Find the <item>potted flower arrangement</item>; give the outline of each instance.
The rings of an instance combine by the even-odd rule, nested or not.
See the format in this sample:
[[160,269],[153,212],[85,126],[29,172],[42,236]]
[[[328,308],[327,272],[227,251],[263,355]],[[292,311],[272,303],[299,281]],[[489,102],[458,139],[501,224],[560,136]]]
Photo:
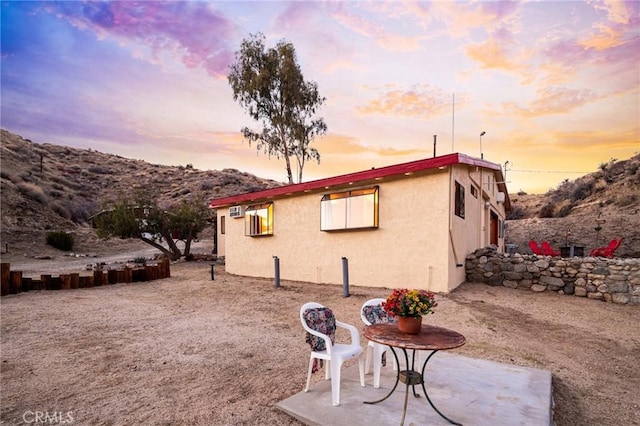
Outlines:
[[409,289],[394,289],[391,295],[387,297],[386,301],[382,303],[384,310],[393,316],[398,317],[398,327],[400,331],[412,334],[418,334],[421,328],[422,316],[435,313],[433,310],[437,305],[434,294],[425,290]]

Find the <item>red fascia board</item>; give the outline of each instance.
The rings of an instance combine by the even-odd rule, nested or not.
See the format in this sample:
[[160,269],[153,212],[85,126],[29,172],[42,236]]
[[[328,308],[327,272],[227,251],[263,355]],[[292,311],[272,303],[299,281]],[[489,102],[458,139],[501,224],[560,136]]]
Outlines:
[[214,209],[243,203],[248,201],[252,201],[306,192],[322,188],[361,182],[391,176],[417,172],[440,167],[458,164],[464,164],[496,170],[500,170],[500,166],[494,163],[457,153],[378,168],[327,178],[296,184],[288,185],[264,190],[211,200],[210,207]]

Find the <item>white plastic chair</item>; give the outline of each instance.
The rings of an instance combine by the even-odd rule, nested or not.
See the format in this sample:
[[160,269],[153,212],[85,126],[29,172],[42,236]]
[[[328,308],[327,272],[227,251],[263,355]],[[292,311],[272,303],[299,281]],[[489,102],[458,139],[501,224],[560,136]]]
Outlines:
[[361,386],[365,387],[364,372],[364,363],[361,355],[363,350],[360,344],[360,339],[358,330],[354,326],[335,320],[336,328],[343,328],[349,331],[351,343],[347,344],[332,343],[330,338],[326,335],[314,330],[308,326],[304,316],[307,310],[315,308],[324,308],[325,306],[315,302],[304,303],[300,310],[300,319],[303,327],[307,332],[324,340],[327,349],[320,351],[311,350],[307,380],[304,391],[308,392],[309,390],[314,359],[323,360],[327,361],[325,376],[327,380],[331,379],[332,397],[332,402],[333,406],[338,406],[340,397],[340,385],[341,367],[344,361],[354,358],[358,358],[358,362]]
[[[394,368],[394,370],[397,370],[397,364],[389,346],[371,341],[368,342],[365,367],[365,374],[369,373],[373,359],[373,384],[374,388],[380,388],[380,376],[382,364],[382,357],[385,352],[387,352],[386,357],[387,361],[392,360]],[[365,314],[365,308],[370,307],[382,307],[382,303],[387,299],[381,298],[375,298],[366,301],[361,308],[361,318],[365,325],[372,325],[372,323]]]

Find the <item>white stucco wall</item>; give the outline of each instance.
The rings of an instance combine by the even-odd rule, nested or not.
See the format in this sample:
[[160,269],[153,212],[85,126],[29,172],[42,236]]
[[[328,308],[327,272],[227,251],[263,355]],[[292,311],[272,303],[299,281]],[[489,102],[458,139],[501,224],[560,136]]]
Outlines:
[[[421,288],[437,292],[449,292],[465,280],[464,261],[466,255],[484,244],[488,229],[481,229],[490,208],[486,208],[481,187],[477,199],[471,195],[470,186],[483,176],[472,176],[475,170],[463,164],[429,171],[416,175],[393,179],[386,178],[375,183],[379,186],[379,228],[373,229],[326,232],[320,230],[320,202],[325,193],[336,192],[361,187],[332,188],[327,191],[274,198],[274,236],[245,237],[244,218],[229,218],[228,208],[219,210],[217,214],[226,216],[226,235],[218,235],[219,245],[224,251],[227,272],[235,274],[270,278],[274,276],[274,255],[279,257],[281,279],[336,284],[343,284],[342,257],[348,258],[350,285],[356,285],[393,288],[398,287]],[[456,180],[465,187],[465,219],[454,215],[454,202],[453,187]],[[491,200],[497,209],[501,207]]]
[[252,276],[274,277],[274,256],[279,256],[281,279],[342,284],[342,257],[347,257],[349,264],[349,280],[351,285],[423,288],[439,292],[448,291],[448,188],[449,183],[448,170],[443,170],[423,177],[379,182],[379,229],[373,229],[330,232],[320,231],[320,207],[321,193],[274,200],[274,236],[244,237],[244,219],[228,219],[228,209],[222,210],[227,214],[225,244],[226,268],[229,273]]

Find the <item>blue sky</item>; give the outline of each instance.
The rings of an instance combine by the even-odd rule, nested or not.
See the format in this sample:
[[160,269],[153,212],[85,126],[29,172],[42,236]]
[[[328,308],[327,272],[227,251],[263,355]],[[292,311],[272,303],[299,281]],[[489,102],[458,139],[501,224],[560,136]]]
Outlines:
[[595,170],[610,158],[626,159],[640,151],[640,1],[447,2],[230,2],[180,1],[58,2],[1,2],[1,127],[36,141],[92,149],[159,164],[192,166],[205,170],[232,168],[285,182],[284,161],[266,157],[242,140],[241,127],[258,128],[233,99],[226,75],[243,38],[260,31],[266,35],[268,47],[284,39],[294,44],[305,79],[316,81],[321,95],[328,99],[320,112],[328,126],[328,134],[313,143],[322,155],[321,164],[306,163],[304,181],[431,157],[433,153],[433,135],[437,135],[437,155],[460,152],[480,158],[480,144],[485,159],[504,165],[508,160],[507,177],[509,192],[542,193],[564,181]]

